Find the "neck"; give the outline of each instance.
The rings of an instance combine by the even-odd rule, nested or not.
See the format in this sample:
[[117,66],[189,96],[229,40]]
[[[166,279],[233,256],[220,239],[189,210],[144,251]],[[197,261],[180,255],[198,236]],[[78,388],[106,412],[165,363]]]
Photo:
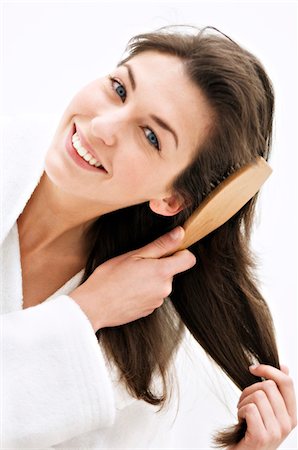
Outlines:
[[40,181],[18,219],[18,224],[20,239],[23,245],[23,250],[30,252],[34,252],[44,250],[51,248],[64,250],[68,249],[72,252],[80,252],[84,253],[86,244],[84,240],[84,234],[89,227],[99,216],[108,212],[107,208],[99,208],[99,205],[86,205],[86,200],[62,191],[56,186],[52,182],[44,171]]

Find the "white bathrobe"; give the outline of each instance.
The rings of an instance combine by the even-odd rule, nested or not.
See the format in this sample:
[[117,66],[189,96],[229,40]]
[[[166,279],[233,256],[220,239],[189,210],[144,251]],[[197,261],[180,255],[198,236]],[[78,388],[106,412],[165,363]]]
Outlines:
[[51,142],[59,122],[60,116],[35,116],[0,117],[4,132],[1,142],[0,177],[1,183],[0,262],[1,334],[0,448],[71,449],[160,449],[187,448],[210,449],[211,435],[216,429],[234,423],[236,407],[227,410],[226,405],[235,405],[238,398],[230,381],[211,362],[187,330],[175,360],[179,390],[174,382],[172,401],[163,411],[157,412],[158,408],[143,401],[134,399],[119,381],[117,370],[106,358],[87,317],[77,304],[67,295],[79,284],[83,271],[79,272],[55,293],[41,304],[22,310],[22,281],[18,230],[16,222],[35,188],[43,172],[45,154]]
[[1,448],[86,448],[90,449],[133,448],[154,448],[171,445],[169,431],[176,411],[176,405],[161,413],[156,413],[158,408],[131,397],[117,379],[117,371],[106,359],[88,319],[78,305],[68,295],[79,283],[83,271],[77,274],[42,304],[22,310],[22,282],[18,231],[16,221],[37,184],[43,171],[44,157],[58,124],[57,118],[53,116],[27,117],[1,118],[4,131],[0,167],[2,193],[0,242],[1,248],[1,370],[2,387],[1,402],[1,425],[2,431]]

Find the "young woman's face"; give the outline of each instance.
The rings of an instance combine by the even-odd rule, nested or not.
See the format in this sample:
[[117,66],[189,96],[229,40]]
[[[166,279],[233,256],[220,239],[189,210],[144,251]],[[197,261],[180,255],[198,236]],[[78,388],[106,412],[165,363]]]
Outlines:
[[[195,151],[206,135],[211,121],[210,111],[200,90],[187,78],[181,61],[173,56],[147,51],[134,57],[125,64],[112,71],[108,76],[97,79],[86,86],[74,96],[63,115],[46,156],[45,170],[50,179],[63,190],[86,200],[86,205],[90,204],[106,205],[113,210],[148,201],[153,209],[162,214],[171,215],[177,206],[172,195],[171,184],[176,177],[190,163]],[[81,155],[88,150],[92,158],[91,163],[96,164],[92,166],[79,155],[73,147],[71,137],[76,129],[80,137],[75,146],[81,147]]]

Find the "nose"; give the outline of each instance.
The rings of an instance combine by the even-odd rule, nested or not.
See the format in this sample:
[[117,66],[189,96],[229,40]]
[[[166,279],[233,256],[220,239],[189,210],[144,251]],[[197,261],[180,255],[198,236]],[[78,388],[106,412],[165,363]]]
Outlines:
[[102,115],[99,115],[93,118],[91,122],[91,132],[97,139],[101,139],[105,145],[110,146],[114,146],[117,142],[120,129],[124,126],[123,118],[118,117],[117,114],[106,114]]

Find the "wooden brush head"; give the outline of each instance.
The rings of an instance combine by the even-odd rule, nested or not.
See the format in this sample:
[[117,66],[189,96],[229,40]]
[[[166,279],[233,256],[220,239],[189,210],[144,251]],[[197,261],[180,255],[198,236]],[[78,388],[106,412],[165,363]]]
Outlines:
[[178,250],[187,248],[207,235],[223,224],[235,214],[258,192],[260,188],[272,172],[271,168],[264,158],[260,156],[253,162],[245,165],[234,172],[223,181],[204,199],[200,205],[189,218],[182,227],[185,229],[185,236],[182,244]]

